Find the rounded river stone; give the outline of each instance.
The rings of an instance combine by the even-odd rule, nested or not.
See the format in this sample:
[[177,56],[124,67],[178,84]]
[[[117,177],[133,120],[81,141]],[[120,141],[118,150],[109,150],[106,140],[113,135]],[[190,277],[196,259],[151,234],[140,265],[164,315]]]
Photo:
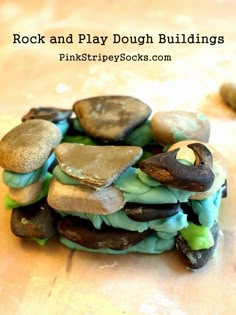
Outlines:
[[156,140],[163,145],[170,145],[179,141],[184,140],[197,140],[205,142],[208,142],[210,135],[210,125],[209,121],[205,115],[201,113],[190,112],[184,111],[162,111],[155,113],[151,120],[151,126],[153,134]]
[[28,173],[41,167],[45,163],[55,146],[59,144],[61,140],[61,133],[54,123],[44,120],[36,119],[34,120],[29,120],[17,126],[5,135],[0,142],[0,166],[6,170],[18,173]]

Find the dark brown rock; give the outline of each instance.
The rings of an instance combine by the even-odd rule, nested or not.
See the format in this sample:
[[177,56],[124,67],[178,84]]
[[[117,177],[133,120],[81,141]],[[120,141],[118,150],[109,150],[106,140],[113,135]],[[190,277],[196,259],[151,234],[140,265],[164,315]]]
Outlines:
[[58,224],[58,232],[65,237],[85,247],[95,249],[104,248],[108,248],[116,250],[123,250],[128,248],[140,242],[149,235],[150,235],[151,231],[147,230],[143,232],[130,231],[118,228],[115,228],[104,225],[100,230],[95,229],[90,221],[76,217],[71,216],[67,216],[61,220]]
[[11,216],[11,220],[10,224],[12,233],[17,236],[23,238],[33,238],[46,239],[52,237],[56,233],[56,229],[57,221],[58,217],[51,207],[47,203],[46,198],[45,198],[31,205],[15,208],[12,211]]
[[126,203],[124,210],[128,217],[135,221],[144,222],[170,217],[174,215],[179,211],[180,207],[179,203],[173,204],[168,204],[148,205],[132,203]]
[[215,251],[217,244],[219,229],[218,225],[215,221],[215,223],[211,229],[211,231],[214,241],[214,245],[208,249],[196,250],[192,250],[184,239],[179,233],[177,237],[176,238],[176,247],[179,252],[180,252],[186,266],[191,269],[199,269],[206,265],[208,262],[212,257]]
[[100,97],[96,97],[85,99],[78,101],[73,105],[73,109],[76,114],[81,125],[87,134],[96,139],[106,142],[123,140],[126,135],[136,127],[145,121],[150,116],[151,112],[150,107],[138,99],[128,96],[104,96]]
[[215,176],[212,170],[212,157],[211,153],[206,146],[200,143],[194,143],[188,145],[194,152],[196,156],[196,164],[188,166],[183,164],[176,159],[176,156],[179,149],[167,152],[153,156],[147,159],[140,162],[139,165],[141,170],[161,183],[168,186],[176,188],[195,192],[199,192],[208,190],[212,185],[214,181]]

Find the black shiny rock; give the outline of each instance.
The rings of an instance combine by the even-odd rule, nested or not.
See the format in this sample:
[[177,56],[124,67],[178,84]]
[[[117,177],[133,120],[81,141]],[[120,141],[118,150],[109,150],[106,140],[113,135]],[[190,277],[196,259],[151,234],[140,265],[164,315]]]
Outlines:
[[181,208],[185,214],[187,214],[188,221],[189,221],[197,225],[201,225],[199,221],[198,216],[193,210],[191,206],[187,203],[181,203]]
[[219,231],[219,228],[217,223],[215,222],[211,230],[214,240],[214,245],[208,249],[196,250],[192,250],[187,244],[187,243],[179,233],[177,237],[176,238],[176,246],[177,250],[181,253],[184,261],[184,264],[189,268],[194,270],[199,269],[206,265],[208,262],[212,257],[214,253],[216,248]]
[[125,212],[129,218],[135,221],[144,222],[170,217],[174,215],[178,212],[180,208],[180,204],[179,203],[173,204],[159,204],[153,205],[133,203],[126,203],[126,204],[124,208]]
[[39,201],[31,205],[19,207],[12,210],[10,225],[12,233],[17,236],[23,238],[33,238],[46,239],[52,237],[56,232],[56,228],[58,216],[48,204],[46,198],[44,198]]
[[222,191],[222,198],[226,198],[228,194],[227,189],[227,180],[225,180],[225,182],[222,186],[223,190]]
[[59,221],[58,226],[58,232],[62,235],[70,240],[83,246],[89,248],[95,249],[104,248],[108,248],[116,250],[123,250],[128,248],[140,242],[149,235],[151,234],[151,230],[147,230],[143,232],[129,231],[124,229],[116,228],[104,225],[99,230],[94,227],[90,221],[74,216],[67,216]]

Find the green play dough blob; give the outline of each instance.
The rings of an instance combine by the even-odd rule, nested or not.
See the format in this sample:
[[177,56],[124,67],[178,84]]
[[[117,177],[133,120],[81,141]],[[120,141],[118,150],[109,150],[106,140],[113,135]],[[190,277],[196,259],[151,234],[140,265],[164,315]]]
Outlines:
[[34,241],[41,246],[45,246],[48,241],[50,238],[42,239],[34,237],[33,238],[29,238]]
[[154,179],[141,170],[142,169],[137,168],[136,171],[136,173],[141,182],[150,187],[156,187],[161,185],[158,181]]
[[60,240],[61,244],[71,249],[75,249],[76,250],[96,253],[115,254],[125,254],[134,252],[141,253],[154,254],[158,254],[172,249],[175,245],[175,240],[174,238],[166,239],[161,239],[157,236],[153,234],[153,235],[149,236],[142,241],[135,245],[124,250],[115,250],[107,248],[97,249],[95,249],[87,248],[76,243],[71,241],[65,237],[61,236],[59,240]]
[[186,241],[188,245],[192,250],[196,250],[207,249],[213,246],[214,244],[214,240],[211,232],[209,228],[205,226],[194,225],[191,221],[188,226],[180,231],[180,233],[182,236]]
[[53,170],[53,176],[60,182],[65,185],[80,185],[81,183],[76,179],[68,175],[64,172],[61,169],[60,165],[57,165]]
[[83,135],[79,135],[73,136],[67,135],[63,138],[62,142],[73,143],[77,143],[87,145],[96,145],[96,144],[90,137]]
[[116,187],[125,192],[127,192],[133,194],[141,194],[145,193],[151,189],[150,187],[142,183],[139,179],[136,174],[136,169],[132,167],[129,167],[124,173],[120,175],[120,176],[114,183],[115,187]]
[[55,156],[53,152],[48,159],[42,167],[34,171],[27,173],[23,174],[15,173],[10,171],[4,170],[2,176],[3,181],[8,187],[17,188],[22,188],[38,181],[42,178],[44,177],[47,172],[48,169],[51,165],[55,159]]
[[135,129],[126,137],[125,136],[124,142],[131,145],[136,146],[140,146],[142,147],[154,142],[154,138],[152,132],[149,119],[145,122],[140,126]]
[[4,197],[3,202],[5,209],[10,209],[28,205],[36,203],[38,201],[43,198],[47,196],[48,192],[49,185],[52,177],[52,174],[50,173],[46,173],[45,177],[40,194],[35,200],[29,203],[23,204],[20,203],[12,199],[8,194]]

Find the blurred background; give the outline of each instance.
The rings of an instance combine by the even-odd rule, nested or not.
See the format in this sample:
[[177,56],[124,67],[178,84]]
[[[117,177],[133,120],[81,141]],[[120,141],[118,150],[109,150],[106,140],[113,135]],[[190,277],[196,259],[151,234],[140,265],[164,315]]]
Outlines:
[[[219,85],[223,82],[235,80],[236,67],[235,62],[236,49],[235,32],[235,16],[236,4],[234,0],[171,1],[137,0],[122,1],[107,0],[93,1],[89,0],[69,1],[52,0],[32,1],[0,0],[0,27],[1,31],[0,46],[0,114],[9,115],[13,117],[23,115],[28,108],[39,106],[58,106],[70,108],[77,99],[104,94],[128,94],[139,98],[146,102],[155,109],[195,109],[204,107],[202,111],[210,111],[202,105],[207,103],[211,108],[211,114],[216,101],[219,101],[217,94]],[[126,36],[150,34],[156,39],[159,33],[174,35],[178,33],[195,34],[210,36],[224,36],[224,44],[160,44],[156,43],[140,45],[136,44],[112,44],[110,40],[106,45],[92,44],[77,44],[76,39],[78,33],[112,37],[113,32]],[[59,53],[74,54],[84,52],[95,54],[115,54],[119,53],[136,54],[166,54],[171,55],[173,61],[151,62],[73,62],[59,61]],[[73,34],[75,40],[74,44],[13,44],[13,33],[24,35],[42,34],[46,37]],[[232,112],[223,106],[224,117],[232,118]],[[214,116],[222,116],[221,110]]]

